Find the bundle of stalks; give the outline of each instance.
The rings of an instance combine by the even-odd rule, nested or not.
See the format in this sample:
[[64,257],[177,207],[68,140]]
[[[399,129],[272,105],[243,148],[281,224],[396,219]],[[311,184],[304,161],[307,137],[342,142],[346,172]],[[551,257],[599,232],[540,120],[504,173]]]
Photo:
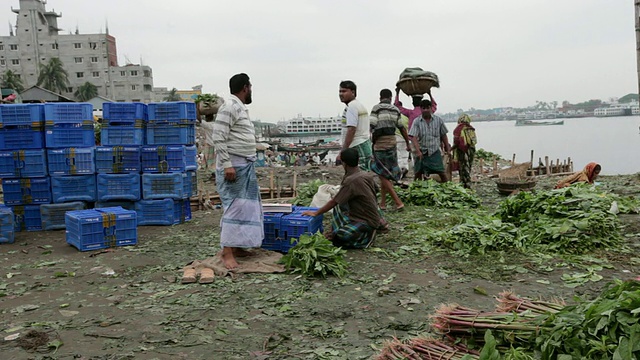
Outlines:
[[479,358],[479,352],[467,348],[462,344],[448,344],[431,337],[417,337],[409,340],[405,343],[395,338],[385,343],[380,355],[374,359],[379,360],[441,360],[445,359],[452,360],[474,360]]
[[518,313],[529,312],[542,315],[552,313],[556,313],[563,309],[567,304],[561,299],[555,298],[549,301],[533,300],[519,297],[514,293],[510,291],[503,291],[496,297],[497,303],[496,310],[500,312],[514,312]]
[[521,313],[499,312],[483,312],[455,305],[443,305],[437,309],[435,315],[431,315],[432,321],[432,327],[439,333],[447,337],[453,342],[460,338],[473,339],[479,343],[482,343],[485,331],[489,329],[491,330],[505,341],[514,344],[524,343],[528,342],[530,338],[538,332],[539,328],[535,322],[541,315],[528,312]]

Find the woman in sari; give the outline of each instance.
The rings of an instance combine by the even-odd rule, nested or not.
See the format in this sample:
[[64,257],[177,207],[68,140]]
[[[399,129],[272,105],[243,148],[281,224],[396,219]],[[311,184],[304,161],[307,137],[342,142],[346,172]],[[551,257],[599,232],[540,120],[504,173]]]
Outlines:
[[466,189],[471,187],[471,173],[475,152],[475,148],[477,141],[474,127],[470,125],[471,119],[468,114],[462,114],[458,120],[458,124],[453,133],[454,138],[453,143],[454,171],[456,167],[456,163],[460,176],[460,181]]
[[595,162],[591,162],[586,165],[584,169],[560,180],[556,185],[555,188],[556,189],[564,188],[576,183],[584,183],[593,184],[595,179],[599,174],[601,170],[601,166]]

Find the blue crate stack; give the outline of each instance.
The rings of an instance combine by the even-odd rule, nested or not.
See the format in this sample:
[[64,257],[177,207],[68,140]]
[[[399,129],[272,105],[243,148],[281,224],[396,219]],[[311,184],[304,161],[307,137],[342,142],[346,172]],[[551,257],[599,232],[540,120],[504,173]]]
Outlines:
[[[8,104],[0,106],[0,173],[4,196],[4,204],[7,205],[13,217],[12,225],[14,231],[28,230],[33,231],[41,230],[40,204],[52,203],[52,199],[45,147],[45,106],[41,104]],[[13,242],[13,234],[9,235],[3,225],[1,238],[8,242]],[[8,216],[5,209],[4,217]]]
[[191,220],[190,197],[197,192],[197,179],[196,175],[197,165],[197,151],[195,145],[195,133],[196,111],[195,104],[190,102],[165,102],[148,104],[146,128],[146,145],[141,148],[142,178],[142,200],[135,204],[139,225],[171,225],[185,222]]
[[317,210],[318,208],[294,206],[291,213],[264,213],[264,228],[265,238],[263,239],[262,248],[269,250],[286,253],[294,246],[301,235],[307,234],[311,235],[317,232],[323,232],[323,216],[310,217],[302,215],[302,212],[309,210]]

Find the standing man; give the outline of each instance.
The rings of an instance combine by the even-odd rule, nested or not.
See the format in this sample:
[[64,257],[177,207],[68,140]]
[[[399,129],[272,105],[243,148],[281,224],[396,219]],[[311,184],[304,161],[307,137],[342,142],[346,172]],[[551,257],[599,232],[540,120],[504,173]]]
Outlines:
[[442,118],[432,114],[432,106],[431,101],[424,99],[420,105],[422,113],[420,117],[416,118],[411,127],[409,133],[414,146],[415,158],[414,170],[416,180],[420,180],[428,178],[430,174],[438,174],[442,183],[448,181],[443,164],[441,150],[441,146],[448,155],[451,149],[447,136],[448,131]]
[[372,132],[373,154],[374,161],[371,166],[372,171],[379,175],[381,182],[381,191],[380,210],[386,210],[386,194],[389,193],[396,205],[396,210],[402,210],[404,205],[394,190],[393,183],[398,182],[402,176],[402,172],[398,164],[396,133],[396,129],[399,129],[401,134],[405,141],[407,151],[410,151],[410,145],[407,130],[401,122],[401,114],[398,108],[391,104],[392,94],[391,90],[387,89],[380,90],[380,103],[375,105],[371,111],[370,124]]
[[[408,128],[410,129],[413,122],[416,118],[420,116],[422,112],[420,106],[420,104],[423,98],[423,95],[415,95],[411,96],[412,100],[413,109],[404,108],[399,98],[400,89],[396,87],[396,94],[394,104],[400,111],[402,115],[406,115],[409,120]],[[432,104],[431,108],[432,110],[432,114],[435,113],[437,109],[437,105],[429,89],[426,94],[428,94]]]
[[243,251],[242,249],[260,247],[264,238],[262,204],[254,164],[257,158],[254,126],[250,120],[247,105],[252,103],[252,85],[247,74],[242,73],[232,76],[229,82],[231,97],[224,104],[219,111],[214,124],[213,140],[216,153],[216,184],[223,206],[223,215],[221,221],[221,231],[220,242],[222,247],[221,256],[226,268],[233,269],[238,266],[235,257]]
[[349,148],[342,150],[340,154],[345,172],[339,192],[322,207],[315,211],[305,211],[302,215],[314,217],[326,213],[333,208],[332,227],[332,233],[328,237],[335,246],[360,249],[368,247],[374,241],[377,230],[386,231],[389,225],[378,210],[376,196],[376,186],[373,174],[359,169],[359,156],[357,150],[353,148]]
[[[355,82],[348,80],[340,82],[339,95],[340,100],[347,105],[344,110],[342,117],[343,132],[342,137],[342,150],[353,148],[357,150],[359,159],[358,166],[362,169],[368,171],[370,166],[372,152],[371,143],[369,139],[369,114],[365,107],[356,99],[357,93],[357,88]],[[341,160],[339,154],[335,160]]]

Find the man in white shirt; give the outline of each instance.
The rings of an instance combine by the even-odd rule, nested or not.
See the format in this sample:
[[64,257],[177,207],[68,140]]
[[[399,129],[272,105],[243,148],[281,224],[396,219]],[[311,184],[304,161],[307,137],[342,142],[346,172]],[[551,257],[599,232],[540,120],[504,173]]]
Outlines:
[[[355,148],[358,152],[359,157],[358,166],[362,169],[367,171],[370,170],[370,165],[372,153],[372,149],[371,142],[369,138],[369,128],[370,126],[368,110],[356,99],[357,93],[357,88],[355,82],[348,80],[340,82],[339,95],[340,100],[347,105],[343,111],[342,120],[343,131],[342,132],[342,149]],[[340,161],[340,155],[335,159]]]

